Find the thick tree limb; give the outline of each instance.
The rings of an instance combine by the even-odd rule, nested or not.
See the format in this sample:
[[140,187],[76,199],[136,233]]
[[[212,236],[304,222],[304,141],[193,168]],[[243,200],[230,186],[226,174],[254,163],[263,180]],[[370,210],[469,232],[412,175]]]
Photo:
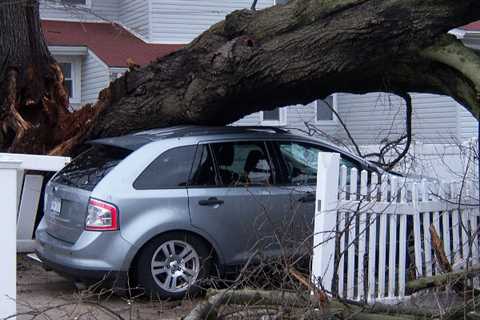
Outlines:
[[197,305],[184,320],[194,320],[205,319],[212,315],[211,318],[215,320],[217,309],[219,306],[227,303],[237,305],[250,304],[273,305],[287,305],[290,307],[304,307],[313,304],[318,306],[318,301],[310,301],[310,296],[302,296],[292,292],[269,291],[257,290],[222,290],[218,291],[211,291],[207,302]]
[[304,295],[294,292],[271,291],[259,290],[221,290],[217,291],[210,291],[208,301],[197,305],[184,320],[217,319],[217,311],[219,307],[226,304],[231,305],[256,306],[288,306],[288,308],[308,308],[308,310],[317,310],[306,313],[304,319],[330,319],[334,316],[341,319],[368,320],[384,319],[387,320],[401,320],[423,318],[433,316],[433,314],[420,310],[412,308],[406,308],[399,306],[390,306],[378,304],[371,306],[361,306],[354,304],[348,304],[334,300],[332,300],[325,306],[321,307],[316,296],[308,294]]
[[[104,93],[109,99],[99,102],[87,121],[83,121],[82,114],[72,115],[72,123],[87,123],[81,134],[55,127],[53,136],[62,136],[61,140],[44,145],[44,149],[67,152],[86,139],[120,135],[140,130],[179,124],[224,125],[256,111],[273,109],[279,106],[310,102],[337,92],[363,93],[375,91],[394,92],[426,92],[450,95],[478,116],[477,88],[475,74],[479,73],[479,66],[470,50],[445,40],[443,36],[450,29],[480,19],[480,3],[475,0],[439,0],[435,1],[403,0],[382,1],[370,0],[292,0],[287,5],[275,6],[262,10],[239,10],[228,15],[225,20],[214,25],[183,49],[162,58],[148,66],[127,72],[125,76],[113,82]],[[462,58],[471,61],[466,68],[458,65]],[[451,53],[452,46],[458,51]]]
[[[397,91],[397,83],[389,81],[388,73],[401,67],[402,57],[412,65],[421,59],[419,53],[430,41],[467,17],[479,12],[478,6],[471,2],[456,6],[443,0],[435,5],[413,1],[390,2],[379,5],[371,1],[329,2],[306,1],[293,1],[285,6],[278,6],[259,11],[237,11],[228,16],[226,20],[215,25],[185,48],[136,73],[129,73],[125,79],[117,80],[124,83],[124,95],[101,115],[92,136],[118,135],[129,131],[176,123],[223,124],[233,121],[246,114],[261,109],[269,109],[286,104],[305,103],[317,98],[326,96],[335,91],[357,92],[382,91]],[[434,86],[427,77],[420,83],[414,83],[404,92],[432,90]],[[132,120],[123,127],[114,122],[119,113]],[[132,119],[142,111],[149,110],[151,117],[147,124],[143,119]],[[154,89],[160,89],[155,97],[149,94]],[[452,12],[456,12],[461,15],[452,19]],[[424,16],[428,10],[428,17],[436,17],[431,20]],[[416,10],[408,10],[409,5]],[[381,48],[377,44],[383,40]],[[362,54],[357,51],[361,46]]]
[[467,270],[445,273],[432,276],[428,277],[424,277],[414,280],[407,282],[406,286],[407,290],[412,293],[431,288],[437,287],[441,287],[446,285],[455,283],[462,280],[466,278],[471,278],[480,275],[480,264]]
[[452,68],[459,72],[465,79],[471,82],[471,86],[477,94],[476,96],[462,96],[461,98],[467,103],[475,117],[479,120],[480,109],[479,105],[480,85],[480,73],[477,71],[480,70],[480,56],[476,53],[463,45],[461,41],[450,35],[446,35],[439,38],[435,44],[427,48],[421,52],[422,56],[431,60],[439,62]]

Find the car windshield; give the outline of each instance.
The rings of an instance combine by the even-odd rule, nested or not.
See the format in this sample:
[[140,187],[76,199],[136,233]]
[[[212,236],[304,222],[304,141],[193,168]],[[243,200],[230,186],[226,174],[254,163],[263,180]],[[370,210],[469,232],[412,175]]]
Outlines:
[[101,145],[95,145],[77,157],[68,165],[57,174],[53,180],[54,182],[91,191],[101,180],[104,177],[119,163],[131,153],[132,151],[116,147]]

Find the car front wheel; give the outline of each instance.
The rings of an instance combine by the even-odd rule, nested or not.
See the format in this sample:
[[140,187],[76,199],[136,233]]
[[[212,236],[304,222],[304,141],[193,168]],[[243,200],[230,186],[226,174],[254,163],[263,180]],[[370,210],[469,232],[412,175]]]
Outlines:
[[200,284],[209,274],[211,262],[210,251],[202,239],[189,234],[175,233],[169,233],[158,237],[154,239],[143,248],[137,261],[137,278],[139,283],[145,290],[147,294],[164,299],[168,298],[179,299],[183,297],[187,294],[194,295],[200,291]]

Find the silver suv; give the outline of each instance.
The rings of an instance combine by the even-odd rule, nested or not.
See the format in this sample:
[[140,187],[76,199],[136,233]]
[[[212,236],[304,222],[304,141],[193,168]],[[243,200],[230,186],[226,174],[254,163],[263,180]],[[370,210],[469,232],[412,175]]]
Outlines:
[[38,257],[49,267],[78,281],[114,280],[123,285],[130,279],[150,293],[163,298],[179,298],[190,292],[198,291],[199,284],[210,275],[213,269],[222,270],[245,263],[254,252],[270,257],[277,257],[281,254],[301,254],[299,244],[312,235],[318,151],[341,152],[343,162],[349,166],[368,167],[368,163],[335,147],[304,136],[298,136],[277,128],[257,127],[207,127],[185,126],[148,131],[125,136],[91,141],[91,147],[51,179],[46,188],[43,218],[36,232]]

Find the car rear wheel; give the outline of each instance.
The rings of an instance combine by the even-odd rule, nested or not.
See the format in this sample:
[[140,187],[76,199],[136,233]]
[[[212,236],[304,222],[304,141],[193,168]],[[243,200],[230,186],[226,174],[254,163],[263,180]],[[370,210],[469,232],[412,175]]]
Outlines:
[[211,261],[210,250],[203,240],[193,235],[174,232],[162,235],[152,240],[143,248],[137,261],[137,278],[140,286],[144,288],[147,294],[164,299],[168,298],[175,299],[179,299],[183,297],[187,294],[192,295],[198,294],[201,289],[200,285],[207,277],[211,268]]

